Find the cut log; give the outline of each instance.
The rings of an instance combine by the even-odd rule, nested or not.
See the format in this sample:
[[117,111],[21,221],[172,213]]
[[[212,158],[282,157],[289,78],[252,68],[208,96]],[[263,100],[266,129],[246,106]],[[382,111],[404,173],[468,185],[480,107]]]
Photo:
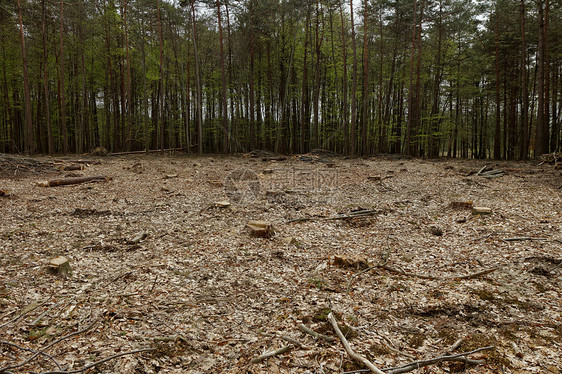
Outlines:
[[91,182],[108,181],[113,179],[111,177],[103,176],[93,176],[91,177],[76,177],[70,178],[56,179],[45,181],[40,181],[36,183],[37,186],[42,187],[51,187],[68,185],[72,185]]
[[273,225],[267,221],[257,220],[247,222],[247,226],[250,230],[250,234],[255,237],[270,238],[274,233]]
[[473,215],[484,215],[491,214],[492,211],[491,208],[485,207],[473,207],[472,212]]

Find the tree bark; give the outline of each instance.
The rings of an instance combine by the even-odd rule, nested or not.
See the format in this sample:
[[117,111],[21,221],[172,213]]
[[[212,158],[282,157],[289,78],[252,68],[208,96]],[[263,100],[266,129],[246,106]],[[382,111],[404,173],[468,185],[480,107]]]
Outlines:
[[538,70],[537,85],[538,104],[537,111],[536,138],[535,152],[534,156],[536,158],[548,151],[548,127],[546,126],[545,113],[545,90],[544,86],[545,76],[544,66],[545,58],[545,25],[543,0],[537,0],[538,12],[538,24],[539,29],[537,69]]
[[368,37],[368,0],[364,0],[364,18],[363,25],[364,29],[363,42],[364,55],[363,62],[363,78],[364,82],[363,93],[363,101],[362,108],[363,112],[362,117],[361,154],[365,156],[368,152],[368,130],[369,118],[368,114],[369,92],[369,60]]
[[499,17],[497,8],[495,12],[496,19],[494,25],[495,53],[495,100],[496,104],[495,123],[494,148],[494,159],[502,159],[501,148],[501,107],[500,84],[500,73],[499,50],[499,44],[498,15]]
[[309,105],[308,82],[308,54],[309,32],[309,28],[311,9],[310,1],[309,0],[307,7],[305,25],[305,37],[304,46],[303,65],[301,99],[300,143],[300,152],[304,154],[307,150],[307,145],[309,144],[306,140],[308,131],[307,130],[309,126]]
[[521,0],[520,10],[521,28],[521,72],[522,99],[523,101],[521,109],[521,122],[522,138],[520,144],[520,159],[527,160],[528,156],[529,139],[528,130],[528,110],[529,106],[527,68],[527,49],[526,42],[525,21],[526,17],[525,13],[525,0]]
[[163,57],[163,36],[162,27],[161,4],[161,0],[157,0],[158,22],[159,46],[159,64],[160,78],[159,83],[160,87],[159,104],[159,121],[158,119],[159,127],[159,145],[161,150],[163,150],[165,142],[164,139],[165,134],[164,117],[164,80]]
[[192,20],[192,29],[193,37],[195,66],[196,86],[196,115],[197,133],[197,137],[198,153],[201,154],[203,153],[203,137],[202,114],[202,94],[200,70],[199,61],[199,57],[197,43],[197,37],[195,21],[195,5],[194,7],[195,0],[191,0],[190,2],[191,8]]
[[53,155],[54,151],[54,144],[52,132],[51,120],[50,111],[49,88],[48,81],[49,83],[48,66],[47,46],[47,42],[46,19],[47,19],[46,12],[45,0],[42,0],[42,29],[43,51],[43,80],[45,116],[46,122],[47,133],[48,153]]
[[342,104],[341,115],[343,124],[344,140],[344,154],[349,154],[350,152],[349,118],[348,103],[348,85],[347,62],[347,42],[346,44],[347,37],[345,29],[345,25],[343,11],[342,3],[340,1],[339,5],[341,26],[342,48],[343,69],[342,88]]
[[68,153],[68,138],[66,120],[66,112],[65,89],[65,83],[64,60],[64,0],[60,0],[60,55],[59,59],[60,65],[60,84],[59,88],[60,104],[60,110],[61,126],[63,138],[62,150],[63,154]]
[[223,32],[221,20],[220,1],[216,0],[217,12],[218,27],[219,33],[220,55],[220,59],[222,91],[222,125],[224,133],[223,134],[223,151],[225,154],[229,152],[229,137],[228,118],[227,83],[227,77],[225,69],[225,58],[223,42]]
[[130,54],[128,24],[128,0],[123,0],[124,30],[124,34],[126,54],[126,106],[125,110],[126,116],[126,137],[125,150],[130,152],[132,143],[132,128],[133,124],[132,115],[132,110],[133,106],[131,98],[131,81]]
[[357,152],[356,147],[356,133],[357,111],[356,93],[357,91],[357,62],[356,39],[355,28],[354,24],[353,5],[353,0],[350,0],[350,17],[352,36],[353,65],[352,78],[351,108],[351,131],[350,140],[351,146],[350,152],[352,156],[355,156]]
[[23,71],[24,85],[25,125],[24,134],[25,132],[24,143],[26,153],[33,155],[35,150],[34,145],[34,139],[32,122],[31,103],[30,90],[29,85],[28,66],[25,43],[22,12],[20,0],[18,0],[18,12],[20,27]]
[[409,86],[408,91],[408,119],[406,132],[405,147],[405,153],[410,155],[412,151],[412,139],[415,116],[414,115],[414,88],[413,84],[414,74],[414,66],[415,54],[417,31],[417,0],[414,0],[413,18],[411,47],[410,56]]

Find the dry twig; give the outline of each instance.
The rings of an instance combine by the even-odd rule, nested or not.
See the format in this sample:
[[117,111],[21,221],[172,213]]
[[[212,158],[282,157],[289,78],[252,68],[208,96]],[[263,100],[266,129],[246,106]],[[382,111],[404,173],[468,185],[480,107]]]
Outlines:
[[18,364],[13,365],[9,365],[2,368],[0,368],[0,374],[9,373],[11,369],[17,368],[26,365],[39,355],[44,353],[47,350],[53,346],[67,339],[85,332],[89,330],[96,324],[97,320],[94,320],[91,324],[82,329],[64,336],[58,339],[41,349],[37,351],[31,356],[22,362]]
[[357,210],[359,211],[354,211],[348,214],[344,214],[338,215],[331,217],[308,217],[295,219],[287,221],[286,223],[305,222],[307,221],[326,220],[330,221],[335,220],[346,220],[356,218],[372,216],[381,212],[374,210]]
[[359,276],[373,269],[377,268],[381,268],[386,270],[392,272],[403,275],[415,277],[422,279],[437,280],[457,280],[470,279],[478,277],[495,271],[499,269],[499,267],[495,267],[474,273],[463,275],[447,277],[438,277],[409,272],[389,266],[385,264],[378,264],[365,269],[358,273],[352,276],[349,281],[346,292],[348,293],[355,279]]
[[114,359],[120,357],[137,353],[153,351],[156,349],[154,348],[144,348],[146,349],[141,349],[117,354],[100,360],[88,365],[81,369],[74,370],[68,371],[61,370],[57,371],[52,371],[42,372],[38,374],[74,374],[83,372],[101,364]]
[[[38,352],[34,350],[29,348],[22,347],[16,344],[6,341],[0,341],[0,344],[8,345],[9,346],[25,351],[33,353],[37,353]],[[62,369],[59,363],[50,355],[44,352],[40,352],[40,354],[48,358],[61,370],[63,370]],[[0,373],[2,372],[1,370]]]
[[385,373],[379,369],[366,358],[354,352],[347,340],[339,328],[336,320],[332,312],[330,312],[327,317],[327,319],[331,324],[336,333],[349,356],[355,360],[362,363],[370,369],[372,373],[381,374]]
[[[413,362],[399,367],[383,369],[381,373],[390,374],[399,374],[408,372],[416,370],[423,367],[447,361],[453,361],[460,362],[473,365],[477,365],[485,363],[485,360],[476,360],[467,358],[466,356],[485,350],[494,349],[494,346],[490,346],[486,347],[480,348],[467,352],[461,353],[456,355],[442,356],[426,360],[422,360]],[[362,369],[351,372],[345,372],[344,374],[368,372],[373,370],[368,369]]]
[[334,342],[336,339],[332,337],[318,333],[309,328],[305,325],[303,324],[299,324],[298,326],[300,330],[315,337],[317,339],[322,339],[328,342]]
[[263,354],[251,360],[252,365],[253,364],[261,362],[267,359],[284,353],[292,349],[293,347],[292,345],[288,345],[274,351],[270,351]]

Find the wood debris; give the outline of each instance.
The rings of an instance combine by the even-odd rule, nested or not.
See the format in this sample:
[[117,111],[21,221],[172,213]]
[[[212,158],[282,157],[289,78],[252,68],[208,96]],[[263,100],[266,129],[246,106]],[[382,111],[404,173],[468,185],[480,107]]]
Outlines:
[[89,177],[74,177],[59,179],[54,179],[46,181],[42,181],[36,182],[36,186],[41,187],[53,187],[60,186],[73,185],[85,183],[108,181],[112,180],[112,177],[102,176],[91,176]]
[[273,236],[274,230],[273,226],[270,222],[262,220],[254,220],[247,222],[247,226],[249,229],[252,236],[264,238],[269,238]]
[[48,272],[52,274],[57,274],[62,275],[71,273],[72,271],[70,264],[70,262],[66,257],[62,256],[57,256],[59,257],[54,258],[49,261],[48,268]]
[[490,168],[486,165],[480,169],[476,174],[478,176],[485,178],[498,178],[503,176],[506,175],[506,172],[502,170],[497,170]]
[[492,209],[487,207],[480,207],[474,206],[472,209],[472,214],[475,215],[487,215],[492,213]]
[[[522,169],[520,176],[489,180],[465,177],[465,170],[479,170],[484,164],[480,160],[364,159],[337,159],[337,186],[324,190],[330,170],[319,159],[307,163],[290,157],[283,163],[265,165],[259,158],[178,156],[160,157],[142,155],[116,158],[90,167],[95,175],[118,176],[120,182],[46,189],[32,188],[37,180],[63,179],[59,166],[79,163],[72,156],[56,158],[30,157],[28,172],[0,179],[0,186],[11,198],[0,198],[0,369],[26,363],[7,372],[19,373],[56,371],[119,372],[305,373],[310,372],[339,373],[366,369],[347,354],[326,315],[335,308],[339,328],[353,350],[386,373],[410,370],[439,374],[467,371],[482,374],[527,371],[540,373],[562,365],[559,352],[562,276],[560,214],[559,173],[545,167],[528,179],[524,170],[539,170],[533,163],[509,161],[493,167]],[[208,180],[225,180],[234,170],[247,170],[263,182],[250,199],[234,201],[224,189],[209,185]],[[75,275],[47,275],[48,261],[59,254],[69,259]],[[250,220],[267,221],[276,233],[271,239],[254,238],[247,224]],[[492,214],[480,217],[471,215],[473,205],[492,208]],[[138,161],[144,166],[141,176],[125,169]],[[367,182],[368,175],[394,176],[382,181]],[[295,179],[293,170],[302,170],[308,179]],[[113,360],[88,369],[89,365],[113,356]],[[444,231],[440,237],[430,234],[433,226]],[[250,181],[242,180],[235,186],[243,190]],[[252,364],[252,360],[266,354],[272,355]],[[266,168],[275,169],[273,174],[261,175]],[[181,177],[162,179],[177,172]],[[84,331],[95,319],[99,323]],[[162,187],[175,193],[160,193]],[[369,225],[354,224],[368,219]]]

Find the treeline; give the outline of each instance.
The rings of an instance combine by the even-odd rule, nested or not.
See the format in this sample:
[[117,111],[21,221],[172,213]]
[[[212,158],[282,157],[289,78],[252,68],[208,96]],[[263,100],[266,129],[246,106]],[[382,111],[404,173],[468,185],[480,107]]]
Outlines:
[[184,147],[195,153],[240,152],[261,148],[281,153],[304,153],[317,147],[347,154],[402,153],[418,156],[524,159],[561,148],[562,5],[560,0],[502,0],[484,3],[467,0],[225,0],[194,1],[138,0],[0,0],[0,152],[52,153],[85,152],[99,145],[113,152]]

